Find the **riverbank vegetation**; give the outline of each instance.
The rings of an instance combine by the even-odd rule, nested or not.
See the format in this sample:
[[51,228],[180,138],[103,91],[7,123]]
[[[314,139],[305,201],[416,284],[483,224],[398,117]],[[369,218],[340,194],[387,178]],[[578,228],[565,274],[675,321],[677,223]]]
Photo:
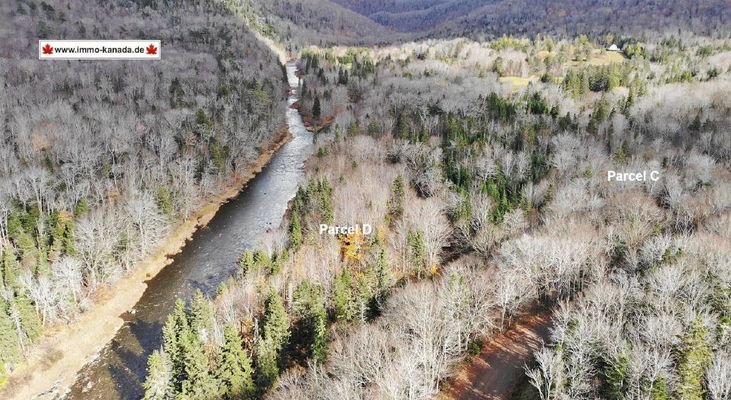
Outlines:
[[[242,22],[219,3],[175,2],[41,2],[18,0],[0,5],[3,43],[0,47],[0,85],[4,88],[0,108],[0,333],[0,378],[12,371],[48,326],[72,322],[79,313],[94,306],[96,290],[109,286],[133,269],[136,263],[151,252],[179,220],[187,218],[210,196],[228,188],[238,177],[246,175],[251,164],[271,143],[284,124],[286,86],[283,70],[272,53],[255,39]],[[157,62],[90,62],[30,60],[39,38],[72,39],[113,39],[118,37],[162,40],[164,56]]]
[[[223,392],[235,387],[220,376],[231,368],[224,360],[234,329],[243,353],[239,377],[248,395],[276,399],[307,398],[434,398],[466,354],[537,306],[553,308],[554,326],[546,344],[526,370],[535,397],[543,399],[576,398],[726,398],[728,394],[728,279],[731,145],[728,134],[731,48],[728,41],[692,36],[643,41],[629,37],[580,37],[570,40],[540,36],[530,40],[505,37],[487,42],[431,41],[379,48],[307,48],[302,55],[300,112],[333,116],[332,125],[315,136],[320,150],[307,167],[309,179],[294,198],[286,225],[263,241],[260,249],[243,253],[240,273],[222,286],[210,305],[208,330],[195,336],[195,355],[204,347],[206,379],[217,379]],[[172,387],[171,393],[193,396],[198,374],[162,374],[173,369],[182,346],[165,346],[151,360],[147,387]],[[373,224],[373,235],[320,235],[319,223],[338,225]],[[659,171],[659,181],[608,182],[608,171]],[[189,363],[183,355],[183,372],[200,370]],[[620,53],[605,51],[609,43],[619,43]]]

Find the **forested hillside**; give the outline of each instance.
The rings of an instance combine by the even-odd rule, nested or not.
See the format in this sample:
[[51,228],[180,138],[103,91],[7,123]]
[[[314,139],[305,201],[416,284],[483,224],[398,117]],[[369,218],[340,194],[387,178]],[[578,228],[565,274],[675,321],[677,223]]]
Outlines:
[[[48,326],[73,320],[78,313],[93,306],[95,290],[118,280],[163,239],[171,226],[193,212],[207,197],[229,186],[237,176],[246,174],[262,148],[266,148],[283,125],[286,91],[283,70],[273,53],[263,46],[222,3],[213,1],[137,1],[13,0],[0,3],[0,130],[0,378],[18,362]],[[37,61],[38,38],[73,39],[161,39],[162,61],[120,62]]]
[[399,37],[395,32],[357,13],[328,0],[279,0],[275,1],[255,0],[224,0],[228,7],[245,20],[250,28],[286,47],[287,51],[296,53],[303,45],[314,44],[328,46],[337,44],[384,43],[391,42]]
[[712,36],[726,32],[731,25],[731,5],[725,0],[692,1],[688,0],[662,1],[608,0],[599,1],[591,0],[512,1],[508,0],[334,0],[330,1],[290,0],[267,1],[257,0],[237,0],[238,3],[252,4],[251,9],[266,28],[278,35],[285,42],[326,45],[333,44],[375,44],[430,37],[497,37],[503,35],[525,35],[548,34],[572,37],[580,34],[601,35],[608,33],[639,36],[652,33],[676,33],[686,31]]
[[[730,103],[731,43],[726,39],[670,35],[649,42],[630,37],[517,39],[430,41],[380,48],[307,48],[302,53],[299,109],[315,133],[318,155],[308,166],[309,179],[292,202],[287,224],[262,240],[261,249],[242,253],[239,273],[221,286],[215,300],[197,296],[188,308],[182,301],[163,327],[164,346],[149,359],[146,399],[161,399],[173,396],[290,399],[394,398],[435,399],[466,355],[537,307],[550,308],[555,325],[546,346],[526,368],[527,398],[544,400],[570,398],[724,399],[731,394],[729,325],[731,178]],[[608,171],[658,171],[658,181],[634,182],[607,181]],[[341,226],[366,223],[376,228],[372,234],[322,235],[318,224]],[[618,42],[621,51],[606,51],[607,42]]]

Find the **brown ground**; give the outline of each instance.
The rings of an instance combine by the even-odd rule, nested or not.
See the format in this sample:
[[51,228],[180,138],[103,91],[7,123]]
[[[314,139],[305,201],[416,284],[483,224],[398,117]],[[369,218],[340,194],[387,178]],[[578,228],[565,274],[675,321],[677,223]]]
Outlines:
[[550,320],[550,312],[545,311],[519,319],[510,329],[496,336],[486,343],[479,355],[475,357],[458,373],[449,386],[439,397],[444,400],[450,399],[485,400],[510,400],[517,386],[524,378],[524,365],[532,362],[532,352],[541,347],[541,340],[547,341],[549,334]]
[[134,306],[142,296],[147,286],[146,282],[160,272],[172,261],[171,257],[179,252],[197,229],[208,224],[223,203],[236,196],[247,182],[260,172],[279,148],[291,138],[289,132],[284,128],[269,148],[265,150],[251,166],[248,174],[232,179],[226,190],[211,199],[188,219],[180,223],[154,253],[139,263],[133,271],[110,288],[95,293],[96,303],[90,310],[84,313],[74,323],[50,328],[33,348],[27,359],[12,372],[5,387],[0,392],[0,399],[16,399],[20,400],[37,399],[54,399],[65,392],[75,382],[78,371],[97,356],[98,352],[111,340],[124,321],[121,316]]

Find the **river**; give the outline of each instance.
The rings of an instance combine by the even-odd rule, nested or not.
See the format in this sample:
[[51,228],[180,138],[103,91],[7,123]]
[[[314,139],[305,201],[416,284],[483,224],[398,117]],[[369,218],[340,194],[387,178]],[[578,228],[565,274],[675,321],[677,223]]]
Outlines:
[[[144,381],[148,354],[161,346],[161,329],[165,319],[172,310],[177,298],[190,299],[196,288],[211,296],[219,285],[236,271],[238,259],[246,248],[255,248],[268,229],[280,226],[290,200],[295,196],[298,186],[304,179],[303,164],[313,151],[312,136],[306,130],[297,110],[288,107],[286,118],[292,138],[274,156],[266,167],[233,199],[222,207],[206,227],[199,229],[170,265],[149,281],[146,291],[134,308],[134,312],[124,315],[125,323],[101,352],[98,358],[83,368],[65,399],[97,399],[101,400],[140,399],[143,394],[141,385]],[[290,106],[297,100],[298,79],[293,62],[287,65],[288,81],[293,90],[288,100]]]

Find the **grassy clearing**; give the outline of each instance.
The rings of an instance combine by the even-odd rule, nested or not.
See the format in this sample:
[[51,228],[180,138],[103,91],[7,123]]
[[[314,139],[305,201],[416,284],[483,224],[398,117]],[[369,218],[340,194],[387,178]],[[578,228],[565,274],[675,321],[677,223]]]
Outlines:
[[500,77],[499,82],[512,85],[513,89],[516,90],[525,87],[530,83],[538,82],[539,78],[537,76],[521,77],[505,76],[507,77]]

